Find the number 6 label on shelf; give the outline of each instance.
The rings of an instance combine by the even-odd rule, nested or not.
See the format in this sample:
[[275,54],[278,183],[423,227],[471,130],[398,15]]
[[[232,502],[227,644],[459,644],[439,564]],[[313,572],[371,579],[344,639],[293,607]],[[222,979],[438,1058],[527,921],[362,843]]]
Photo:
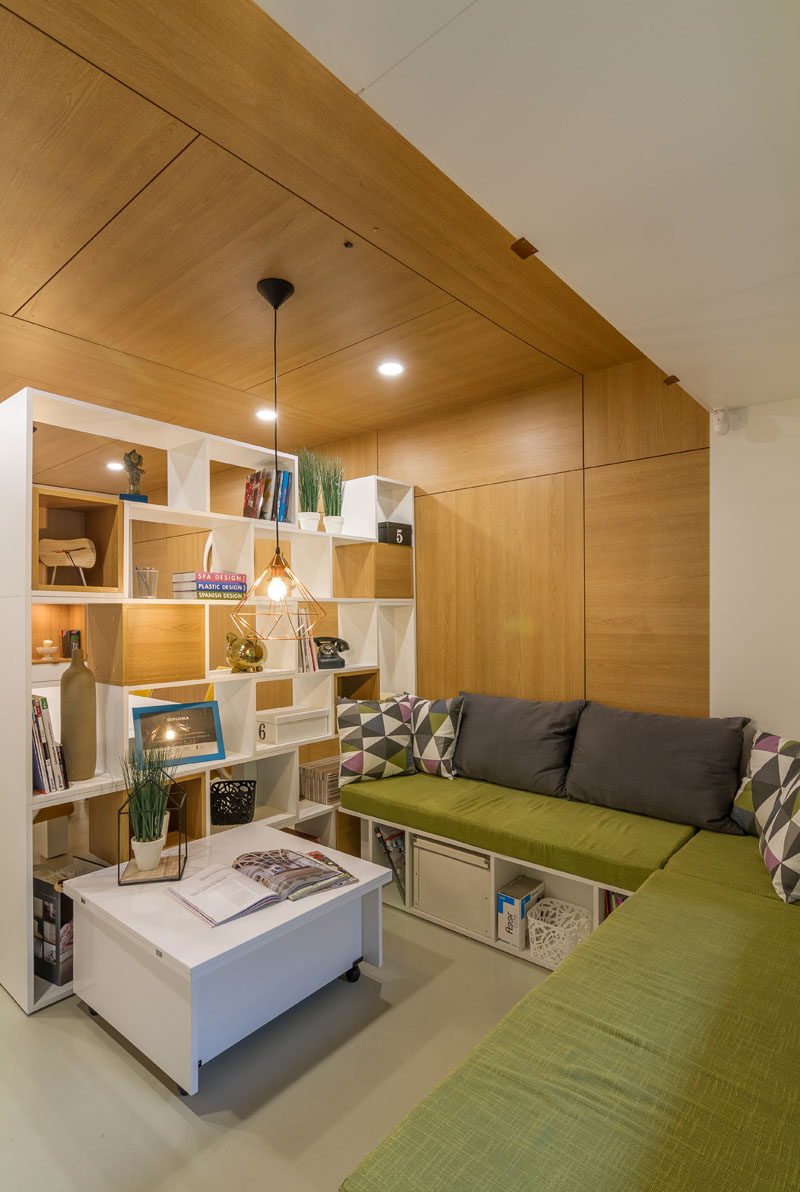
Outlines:
[[258,738],[260,741],[264,741],[267,739],[266,728],[265,724],[262,722],[260,722],[258,728]]

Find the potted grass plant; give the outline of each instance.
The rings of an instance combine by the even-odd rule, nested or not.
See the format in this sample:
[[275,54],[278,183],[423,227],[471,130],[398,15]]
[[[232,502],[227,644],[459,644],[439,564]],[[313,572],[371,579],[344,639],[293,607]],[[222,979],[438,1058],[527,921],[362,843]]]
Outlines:
[[158,867],[166,839],[169,816],[167,806],[170,789],[173,783],[174,759],[169,749],[156,747],[139,751],[132,749],[127,757],[122,760],[122,774],[128,794],[128,808],[132,835],[131,844],[139,871],[149,871]]
[[298,508],[298,520],[300,528],[304,530],[317,530],[319,526],[319,516],[320,458],[318,454],[306,448],[302,448],[298,453],[297,476]]
[[343,497],[344,467],[342,461],[337,458],[321,458],[319,464],[319,478],[322,497],[324,514],[323,521],[326,532],[334,534],[341,534],[343,526],[342,507]]

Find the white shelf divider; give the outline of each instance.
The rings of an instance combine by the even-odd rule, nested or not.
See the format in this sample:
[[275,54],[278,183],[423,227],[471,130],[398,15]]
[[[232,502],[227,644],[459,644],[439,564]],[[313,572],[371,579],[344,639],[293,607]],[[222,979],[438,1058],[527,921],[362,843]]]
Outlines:
[[[175,606],[184,602],[167,599],[151,602],[137,598],[132,572],[135,523],[179,527],[211,535],[213,570],[241,572],[254,581],[255,543],[274,538],[275,525],[213,510],[212,469],[217,463],[251,472],[272,458],[264,446],[239,442],[27,387],[0,404],[0,497],[15,514],[6,525],[4,564],[0,577],[0,608],[7,634],[6,680],[0,742],[4,755],[4,781],[0,799],[4,812],[4,832],[0,847],[0,982],[28,1014],[71,995],[70,985],[58,987],[34,976],[32,921],[33,819],[39,810],[65,803],[83,803],[122,790],[121,763],[130,746],[135,691],[153,691],[159,703],[168,688],[185,688],[201,699],[211,685],[219,706],[226,759],[180,766],[175,777],[204,775],[205,822],[209,825],[209,790],[216,772],[258,780],[257,819],[278,827],[308,823],[328,846],[334,843],[336,808],[299,799],[299,751],[302,745],[330,739],[317,735],[291,745],[258,745],[256,711],[259,683],[291,682],[291,707],[326,710],[330,734],[335,734],[336,677],[384,667],[391,685],[413,686],[414,601],[333,597],[333,547],[376,542],[379,520],[413,521],[413,486],[381,477],[364,477],[345,482],[342,534],[297,528],[297,456],[279,452],[280,466],[293,474],[291,502],[279,532],[291,547],[293,569],[317,599],[337,606],[339,635],[351,643],[344,668],[299,674],[295,641],[269,642],[263,671],[250,674],[210,670],[210,657],[219,658],[219,642],[210,650],[210,631],[221,632],[210,613],[211,601],[203,601],[206,649],[204,676],[195,679],[137,683],[134,687],[97,682],[97,765],[94,777],[51,794],[32,793],[30,692],[46,693],[57,738],[60,733],[60,680],[65,664],[32,665],[31,605],[152,604]],[[122,586],[120,592],[33,589],[31,571],[34,422],[137,445],[147,461],[147,448],[166,451],[168,504],[122,503]],[[76,474],[76,495],[83,492]]]

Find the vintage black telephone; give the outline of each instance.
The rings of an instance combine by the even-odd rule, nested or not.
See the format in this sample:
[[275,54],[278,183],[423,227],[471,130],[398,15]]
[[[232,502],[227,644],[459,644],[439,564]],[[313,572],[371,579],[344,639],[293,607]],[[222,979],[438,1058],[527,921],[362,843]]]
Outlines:
[[330,669],[345,667],[345,660],[340,656],[339,651],[349,651],[350,647],[348,642],[338,637],[322,636],[314,639],[318,649],[318,663],[320,669]]

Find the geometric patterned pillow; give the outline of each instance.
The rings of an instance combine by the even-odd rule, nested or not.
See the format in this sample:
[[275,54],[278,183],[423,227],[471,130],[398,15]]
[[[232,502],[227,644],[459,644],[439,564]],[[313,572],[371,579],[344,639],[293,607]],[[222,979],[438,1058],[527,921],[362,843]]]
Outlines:
[[415,769],[412,751],[411,706],[409,696],[380,701],[374,700],[358,701],[339,699],[337,707],[338,730],[340,745],[339,788],[353,782],[374,780],[413,773]]
[[438,700],[426,700],[412,695],[413,758],[418,771],[450,779],[454,778],[453,756],[455,752],[463,702],[463,696]]
[[773,798],[767,816],[762,819],[765,804],[755,814],[760,827],[760,851],[772,879],[773,885],[780,898],[787,903],[800,902],[800,773]]
[[759,827],[766,822],[775,799],[800,775],[800,742],[779,737],[773,734],[760,733],[754,741],[746,775],[734,801],[731,811],[732,818],[749,834],[759,836]]

